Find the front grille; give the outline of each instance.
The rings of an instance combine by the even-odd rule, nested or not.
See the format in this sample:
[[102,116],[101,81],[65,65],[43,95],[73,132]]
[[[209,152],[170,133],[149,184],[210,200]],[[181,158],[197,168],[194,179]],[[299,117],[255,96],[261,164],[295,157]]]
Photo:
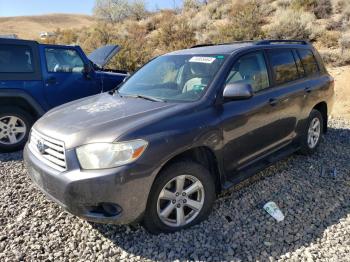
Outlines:
[[61,172],[66,170],[67,168],[66,164],[65,151],[64,143],[63,142],[46,136],[39,133],[32,128],[30,137],[29,148],[34,155],[39,159],[49,166]]

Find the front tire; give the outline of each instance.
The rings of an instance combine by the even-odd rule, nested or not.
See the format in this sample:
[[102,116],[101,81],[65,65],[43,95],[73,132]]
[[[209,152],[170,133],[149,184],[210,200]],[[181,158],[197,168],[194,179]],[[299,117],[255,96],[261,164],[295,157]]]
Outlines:
[[308,120],[308,122],[306,128],[302,137],[300,153],[304,154],[305,155],[309,155],[315,152],[320,143],[323,132],[323,118],[321,113],[317,110],[313,109],[310,114]]
[[215,189],[215,181],[209,171],[200,164],[193,162],[179,162],[171,165],[163,170],[156,179],[152,187],[149,198],[143,222],[144,227],[151,233],[155,234],[162,233],[171,233],[191,226],[197,224],[206,218],[210,212],[216,196]]
[[1,107],[0,110],[0,152],[11,152],[21,150],[24,146],[28,138],[29,133],[34,121],[32,116],[23,110],[19,108],[15,107]]

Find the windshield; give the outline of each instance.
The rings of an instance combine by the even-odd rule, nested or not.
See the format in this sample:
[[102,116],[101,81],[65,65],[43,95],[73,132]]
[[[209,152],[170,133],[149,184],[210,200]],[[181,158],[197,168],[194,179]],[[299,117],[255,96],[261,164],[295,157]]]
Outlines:
[[127,80],[118,90],[119,94],[123,96],[142,96],[165,101],[196,101],[202,96],[207,87],[211,82],[219,69],[222,65],[226,57],[223,55],[165,55],[157,58],[148,63]]

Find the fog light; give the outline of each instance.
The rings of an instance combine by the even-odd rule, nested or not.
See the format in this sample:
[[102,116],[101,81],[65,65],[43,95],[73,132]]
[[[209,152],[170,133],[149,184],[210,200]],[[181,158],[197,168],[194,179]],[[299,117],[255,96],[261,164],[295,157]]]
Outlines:
[[120,206],[116,205],[117,204],[108,203],[104,203],[103,202],[102,207],[104,211],[106,216],[114,216],[118,215],[122,211]]
[[90,213],[95,213],[93,214],[101,215],[107,217],[111,217],[116,216],[122,212],[122,208],[118,205],[113,203],[101,203],[96,206],[89,207],[88,209]]

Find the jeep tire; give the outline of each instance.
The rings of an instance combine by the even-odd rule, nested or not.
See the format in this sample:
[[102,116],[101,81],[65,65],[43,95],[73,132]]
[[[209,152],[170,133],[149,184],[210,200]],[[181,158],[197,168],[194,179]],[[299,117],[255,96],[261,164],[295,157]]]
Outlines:
[[33,116],[28,113],[22,109],[18,107],[7,106],[5,107],[0,107],[0,152],[11,152],[21,150],[24,146],[28,138],[29,133],[34,121]]

